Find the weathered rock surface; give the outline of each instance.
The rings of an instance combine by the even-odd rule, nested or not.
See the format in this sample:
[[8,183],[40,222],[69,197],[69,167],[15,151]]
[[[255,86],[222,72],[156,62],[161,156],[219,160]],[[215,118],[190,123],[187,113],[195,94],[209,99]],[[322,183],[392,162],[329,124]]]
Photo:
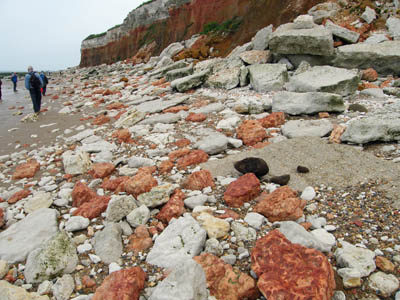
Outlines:
[[341,138],[342,141],[360,144],[377,141],[382,141],[386,142],[395,141],[400,141],[400,120],[398,114],[394,114],[390,115],[386,115],[384,119],[379,116],[371,116],[361,119],[350,121],[346,129]]
[[279,299],[282,297],[289,299],[331,299],[335,287],[335,283],[333,270],[327,258],[320,252],[314,249],[309,249],[299,245],[290,243],[279,230],[274,230],[257,241],[256,245],[251,254],[252,264],[252,269],[259,277],[257,285],[264,296],[269,299]]
[[341,96],[336,94],[328,93],[309,92],[304,93],[282,92],[278,92],[273,96],[272,111],[275,112],[283,112],[291,115],[310,114],[314,114],[320,112],[343,112],[345,108],[343,100]]
[[19,287],[9,283],[5,280],[1,280],[0,283],[0,295],[2,296],[1,300],[49,300],[49,297],[46,295],[39,295],[36,293],[30,293],[26,291],[23,287]]
[[39,247],[44,243],[52,238],[58,231],[57,217],[58,213],[55,209],[44,208],[35,211],[22,220],[12,225],[4,231],[0,233],[0,258],[10,263],[14,263],[24,261],[28,254]]
[[288,80],[288,76],[287,69],[286,65],[282,64],[255,64],[248,67],[249,71],[250,83],[253,89],[259,92],[263,93],[271,91],[278,91],[282,89],[284,85]]
[[272,53],[287,54],[305,54],[325,56],[333,55],[334,51],[332,33],[323,27],[315,25],[313,28],[301,29],[297,29],[295,23],[288,23],[278,27],[276,31],[272,33],[269,43],[269,47]]
[[288,90],[292,92],[322,92],[338,94],[344,96],[350,95],[357,90],[360,79],[357,71],[340,68],[337,68],[329,66],[315,66],[308,70],[292,77],[287,85]]
[[94,245],[95,253],[101,258],[104,263],[109,264],[117,261],[120,257],[122,253],[123,249],[121,239],[122,231],[120,225],[115,223],[108,223],[102,231],[98,231],[95,235],[94,240]]
[[89,169],[91,165],[91,160],[90,162],[89,154],[85,152],[66,151],[62,156],[64,168],[65,172],[68,174],[74,175],[86,173]]
[[334,65],[338,67],[363,69],[372,68],[378,72],[384,74],[397,74],[400,67],[400,41],[387,41],[378,44],[360,43],[352,45],[347,45],[336,48],[336,56],[333,62]]
[[199,254],[203,247],[206,239],[206,231],[189,215],[184,215],[168,225],[160,235],[156,239],[153,247],[147,256],[146,261],[151,264],[166,268],[170,268],[180,264],[180,262],[188,258],[191,258]]
[[45,243],[42,247],[33,251],[29,254],[24,272],[24,275],[28,283],[39,283],[45,280],[48,280],[63,274],[73,273],[78,262],[78,258],[74,244],[66,234],[65,232],[61,232]]
[[159,283],[150,296],[149,300],[178,299],[186,299],[207,300],[207,290],[206,277],[203,270],[200,265],[191,259],[186,259],[171,272],[166,279]]
[[282,127],[282,134],[288,138],[295,138],[307,136],[310,137],[323,137],[329,134],[333,130],[333,126],[330,121],[325,119],[319,120],[292,120],[285,123]]

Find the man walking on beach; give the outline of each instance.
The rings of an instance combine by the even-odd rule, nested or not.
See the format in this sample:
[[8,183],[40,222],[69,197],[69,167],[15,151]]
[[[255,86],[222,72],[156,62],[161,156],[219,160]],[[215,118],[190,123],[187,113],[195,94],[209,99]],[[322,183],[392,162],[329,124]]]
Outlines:
[[17,92],[17,85],[18,77],[16,73],[14,72],[11,78],[11,80],[13,83],[13,88],[14,92]]
[[41,88],[43,87],[43,83],[41,78],[40,77],[37,73],[33,71],[33,67],[29,65],[28,70],[28,74],[26,74],[25,79],[25,88],[29,90],[33,105],[34,112],[36,115],[40,114],[41,102],[42,95],[41,94]]

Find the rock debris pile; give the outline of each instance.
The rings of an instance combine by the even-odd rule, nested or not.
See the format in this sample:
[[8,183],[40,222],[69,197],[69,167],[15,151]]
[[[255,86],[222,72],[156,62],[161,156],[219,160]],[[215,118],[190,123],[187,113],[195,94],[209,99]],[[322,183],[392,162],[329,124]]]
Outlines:
[[[93,300],[108,299],[210,299],[400,299],[400,197],[400,19],[394,15],[387,19],[387,32],[371,32],[364,42],[357,42],[361,34],[330,22],[319,25],[336,6],[332,3],[273,30],[272,26],[262,29],[251,42],[236,49],[226,58],[215,58],[199,62],[189,59],[173,62],[167,50],[161,57],[152,57],[149,62],[135,65],[125,62],[88,68],[66,70],[57,80],[51,102],[63,104],[58,114],[81,114],[81,124],[73,124],[48,145],[31,150],[18,151],[0,157],[1,178],[0,201],[0,298],[10,300],[22,299]],[[365,9],[357,25],[373,22],[375,10]]]

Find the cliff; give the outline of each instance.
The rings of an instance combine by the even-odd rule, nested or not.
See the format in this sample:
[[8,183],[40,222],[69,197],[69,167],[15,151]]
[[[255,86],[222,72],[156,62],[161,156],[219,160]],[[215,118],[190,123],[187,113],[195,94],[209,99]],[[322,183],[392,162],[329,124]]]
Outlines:
[[130,12],[122,24],[97,37],[87,39],[82,42],[80,67],[94,66],[104,63],[108,64],[132,57],[137,53],[139,49],[146,45],[153,44],[146,51],[151,52],[151,55],[158,55],[165,47],[174,42],[188,39],[193,35],[202,31],[204,26],[213,22],[220,23],[236,18],[241,21],[238,30],[217,41],[215,46],[219,51],[219,55],[225,55],[236,46],[249,41],[259,29],[272,24],[276,26],[291,20],[299,14],[306,13],[308,9],[318,3],[323,2],[322,0],[154,0],[141,6]]

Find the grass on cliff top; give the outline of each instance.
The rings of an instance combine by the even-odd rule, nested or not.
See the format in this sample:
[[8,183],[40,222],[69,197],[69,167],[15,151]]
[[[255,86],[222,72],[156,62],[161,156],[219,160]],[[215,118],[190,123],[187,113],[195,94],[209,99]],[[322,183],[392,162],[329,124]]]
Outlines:
[[230,33],[235,33],[238,29],[240,26],[242,22],[241,18],[234,16],[233,18],[224,22],[220,24],[216,22],[211,22],[205,25],[204,24],[203,30],[200,34],[210,34],[215,33],[213,34]]
[[123,24],[118,24],[114,26],[109,29],[105,32],[104,32],[97,34],[92,34],[85,38],[84,41],[97,38],[101,37],[106,35],[108,31],[115,29],[121,26]]

